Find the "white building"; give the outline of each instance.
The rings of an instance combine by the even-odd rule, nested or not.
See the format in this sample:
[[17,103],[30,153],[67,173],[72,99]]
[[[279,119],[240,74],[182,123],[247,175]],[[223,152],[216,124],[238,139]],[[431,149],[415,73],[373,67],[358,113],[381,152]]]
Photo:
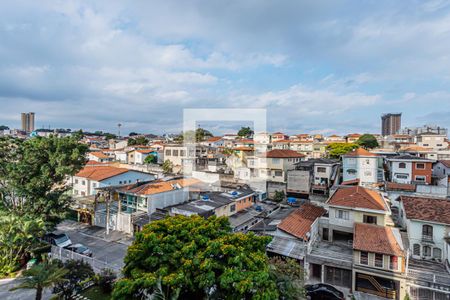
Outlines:
[[369,185],[374,184],[380,182],[384,180],[384,176],[382,164],[382,157],[381,157],[362,148],[359,148],[342,156],[343,162],[343,181],[346,182],[346,181],[359,180],[359,185]]

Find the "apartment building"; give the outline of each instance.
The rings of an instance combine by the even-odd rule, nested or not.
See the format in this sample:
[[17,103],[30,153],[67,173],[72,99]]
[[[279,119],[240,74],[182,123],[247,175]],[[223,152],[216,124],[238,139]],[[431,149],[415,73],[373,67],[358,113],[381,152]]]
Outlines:
[[343,181],[345,182],[354,180],[358,181],[360,185],[371,185],[380,182],[384,181],[383,161],[382,157],[376,154],[370,152],[362,148],[358,148],[342,156],[343,166]]
[[410,155],[406,154],[392,157],[387,159],[391,181],[398,183],[411,184],[411,183],[424,184],[432,184],[432,177],[433,169],[432,167],[433,161],[428,159]]

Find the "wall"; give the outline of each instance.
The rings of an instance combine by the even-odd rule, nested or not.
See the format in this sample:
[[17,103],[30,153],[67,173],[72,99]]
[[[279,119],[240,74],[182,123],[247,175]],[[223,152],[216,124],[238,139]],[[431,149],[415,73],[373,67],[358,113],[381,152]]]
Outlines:
[[413,163],[412,172],[412,180],[415,181],[415,176],[420,175],[425,176],[426,178],[426,182],[427,184],[431,184],[432,167],[432,163],[430,162],[423,162],[424,166],[425,164],[425,169],[419,169],[416,167],[418,163],[416,162]]
[[156,209],[162,209],[173,205],[180,204],[189,200],[189,188],[183,188],[166,192],[147,196],[148,206],[148,213],[150,214],[156,211]]
[[[435,247],[441,249],[443,256],[445,249],[445,242],[444,238],[450,229],[446,229],[446,226],[427,222],[423,222],[414,220],[407,220],[406,223],[408,234],[411,254],[413,254],[413,244],[427,245],[432,247],[431,248]],[[426,224],[433,226],[433,239],[434,243],[422,243],[422,226]],[[421,256],[423,256],[423,251],[421,248]],[[415,258],[420,258],[419,256]]]
[[[402,183],[408,184],[411,183],[412,177],[412,162],[406,161],[391,161],[391,166],[390,164],[391,170],[391,179],[393,182]],[[407,175],[407,178],[403,179],[404,178],[398,178],[397,179],[396,174],[403,174]],[[406,166],[406,168],[401,168],[399,167],[400,163],[404,163]]]

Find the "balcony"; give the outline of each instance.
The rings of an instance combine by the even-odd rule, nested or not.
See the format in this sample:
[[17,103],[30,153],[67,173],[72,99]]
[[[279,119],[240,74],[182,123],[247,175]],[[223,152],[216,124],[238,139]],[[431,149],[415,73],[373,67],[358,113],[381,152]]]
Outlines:
[[428,243],[432,243],[434,244],[433,236],[431,235],[422,235],[422,242]]

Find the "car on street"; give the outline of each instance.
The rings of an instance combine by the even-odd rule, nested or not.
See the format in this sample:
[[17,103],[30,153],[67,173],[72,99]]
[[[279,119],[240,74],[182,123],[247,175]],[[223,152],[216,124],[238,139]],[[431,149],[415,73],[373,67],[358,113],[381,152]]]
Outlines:
[[307,299],[314,300],[344,300],[344,294],[331,285],[327,284],[319,283],[321,284],[306,285],[305,287]]
[[68,236],[69,235],[62,233],[63,234],[59,234],[49,233],[50,234],[46,234],[43,239],[53,245],[55,245],[59,247],[66,247],[71,245],[73,243],[72,242]]
[[92,257],[93,254],[91,250],[87,247],[82,244],[78,243],[76,244],[75,244],[65,247],[66,250],[72,251],[79,254],[87,256]]

